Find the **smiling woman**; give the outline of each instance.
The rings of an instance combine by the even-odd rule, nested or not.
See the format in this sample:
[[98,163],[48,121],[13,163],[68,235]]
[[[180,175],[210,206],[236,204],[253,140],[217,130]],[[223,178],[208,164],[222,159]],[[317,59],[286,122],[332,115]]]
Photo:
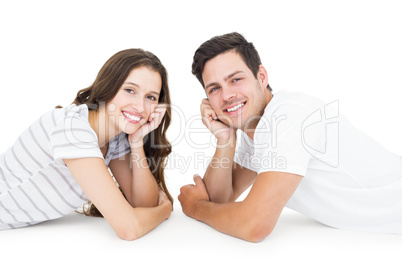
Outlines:
[[[164,168],[167,157],[171,151],[171,146],[165,135],[171,120],[170,100],[166,69],[155,55],[141,49],[128,49],[116,53],[104,64],[92,85],[79,91],[73,103],[69,106],[53,110],[44,115],[24,132],[10,149],[0,156],[0,230],[24,227],[64,216],[74,211],[86,201],[91,200],[90,209],[85,211],[85,215],[104,216],[121,239],[132,240],[144,235],[170,216],[173,201],[166,187],[164,176]],[[108,166],[114,177],[109,173]]]

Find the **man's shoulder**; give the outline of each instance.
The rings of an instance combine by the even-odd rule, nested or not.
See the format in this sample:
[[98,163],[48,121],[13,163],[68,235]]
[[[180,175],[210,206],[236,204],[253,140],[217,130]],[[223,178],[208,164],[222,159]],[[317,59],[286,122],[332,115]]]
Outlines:
[[283,90],[273,95],[271,102],[267,106],[264,113],[275,113],[294,110],[306,110],[316,109],[324,104],[323,101],[310,95],[299,92],[287,91],[288,90]]

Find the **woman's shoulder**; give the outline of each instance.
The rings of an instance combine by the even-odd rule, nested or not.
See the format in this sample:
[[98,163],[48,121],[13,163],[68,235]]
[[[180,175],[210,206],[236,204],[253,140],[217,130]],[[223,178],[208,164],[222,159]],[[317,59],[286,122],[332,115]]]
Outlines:
[[61,109],[64,113],[66,117],[71,116],[69,117],[80,116],[87,117],[89,112],[88,107],[86,104],[77,105],[75,104],[71,104]]
[[77,132],[81,133],[86,132],[92,136],[96,136],[92,129],[88,120],[88,105],[80,105],[72,104],[62,108],[55,109],[51,114],[53,122],[53,127],[50,132],[50,135],[59,133],[60,132],[64,133],[69,132],[73,135],[78,135]]
[[[61,108],[57,108],[48,112],[47,115],[52,117],[52,119],[56,125],[61,123],[67,120],[73,120],[88,121],[88,106],[84,104],[80,105],[72,104]],[[44,116],[46,117],[46,113]]]

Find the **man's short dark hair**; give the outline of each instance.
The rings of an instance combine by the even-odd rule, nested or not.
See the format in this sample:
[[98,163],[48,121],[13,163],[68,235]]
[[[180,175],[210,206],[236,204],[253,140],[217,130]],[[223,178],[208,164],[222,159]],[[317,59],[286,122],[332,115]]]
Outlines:
[[[205,42],[197,49],[193,57],[192,72],[197,78],[204,88],[205,87],[204,82],[202,78],[202,73],[204,69],[206,62],[219,55],[230,51],[234,51],[240,55],[247,66],[252,72],[256,79],[261,61],[257,51],[252,43],[247,41],[242,35],[236,32],[232,33],[224,34],[225,35],[216,36]],[[272,91],[268,83],[267,88]]]

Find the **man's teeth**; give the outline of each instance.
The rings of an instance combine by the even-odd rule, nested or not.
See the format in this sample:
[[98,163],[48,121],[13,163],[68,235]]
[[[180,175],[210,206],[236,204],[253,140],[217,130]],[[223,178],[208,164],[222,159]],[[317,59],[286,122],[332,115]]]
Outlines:
[[232,108],[226,110],[229,112],[232,112],[237,110],[243,106],[244,106],[244,103],[242,103]]
[[134,121],[140,121],[140,117],[136,117],[132,115],[125,112],[123,112],[124,115],[130,119]]

